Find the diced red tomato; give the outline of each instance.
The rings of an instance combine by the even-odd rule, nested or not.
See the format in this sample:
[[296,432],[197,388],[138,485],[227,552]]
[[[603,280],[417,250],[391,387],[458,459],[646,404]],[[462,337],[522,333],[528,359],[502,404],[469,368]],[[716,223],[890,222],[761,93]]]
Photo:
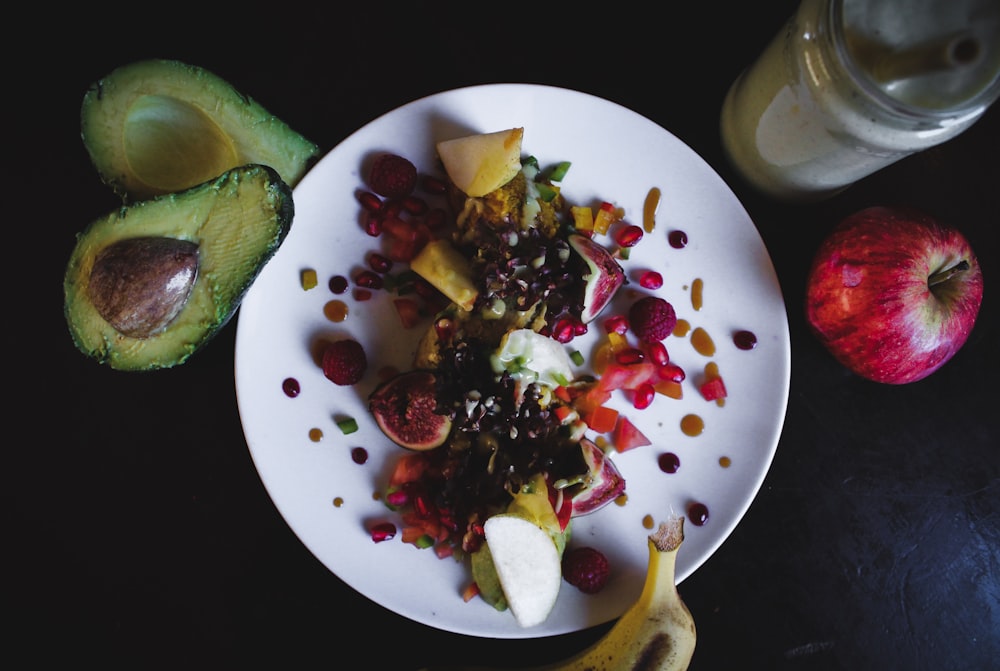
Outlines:
[[612,441],[615,447],[618,452],[624,452],[642,446],[650,445],[651,441],[625,416],[620,416],[612,436]]

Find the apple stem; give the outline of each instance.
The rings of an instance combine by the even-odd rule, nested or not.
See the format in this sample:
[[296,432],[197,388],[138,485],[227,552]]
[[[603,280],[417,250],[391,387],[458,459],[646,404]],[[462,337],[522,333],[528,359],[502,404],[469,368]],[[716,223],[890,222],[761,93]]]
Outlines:
[[964,259],[962,261],[948,268],[936,272],[931,275],[928,280],[928,286],[932,288],[937,285],[947,281],[957,274],[966,271],[970,268],[970,263]]

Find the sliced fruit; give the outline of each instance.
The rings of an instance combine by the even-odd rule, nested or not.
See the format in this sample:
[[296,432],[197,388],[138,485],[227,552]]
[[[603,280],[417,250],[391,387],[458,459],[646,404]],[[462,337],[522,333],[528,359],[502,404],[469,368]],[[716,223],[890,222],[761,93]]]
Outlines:
[[421,451],[435,448],[443,444],[450,432],[452,422],[449,416],[437,412],[436,376],[433,372],[425,370],[411,370],[397,375],[379,385],[369,397],[369,408],[378,426],[389,439],[404,448]]
[[508,130],[479,134],[437,142],[436,148],[448,177],[459,190],[471,197],[481,197],[503,186],[517,175],[521,168],[521,147],[524,128],[514,128]]
[[500,514],[489,517],[484,524],[484,533],[498,578],[508,605],[518,624],[524,627],[533,627],[545,621],[555,605],[562,581],[560,554],[549,533],[530,520],[511,514]]
[[624,271],[607,249],[590,238],[579,234],[572,234],[568,239],[572,249],[583,258],[587,266],[587,271],[583,276],[585,283],[582,312],[580,318],[586,324],[595,319],[613,298],[620,287],[625,284],[626,278]]
[[585,515],[596,511],[613,501],[619,496],[625,492],[626,484],[625,479],[611,459],[594,443],[587,439],[582,439],[580,446],[589,469],[588,479],[583,489],[573,497],[573,516]]
[[569,532],[553,505],[553,492],[542,473],[536,473],[528,482],[521,485],[505,512],[530,520],[548,532],[556,546],[557,551],[561,554],[565,547]]
[[479,292],[471,278],[471,270],[468,260],[445,239],[428,241],[410,263],[411,269],[466,311],[471,311]]
[[291,189],[271,167],[250,165],[237,168],[189,190],[130,204],[92,222],[78,237],[64,276],[65,316],[74,344],[85,354],[118,370],[154,370],[182,364],[224,327],[237,310],[246,292],[289,232],[294,212]]
[[255,163],[271,166],[292,188],[319,157],[320,148],[218,76],[199,67],[173,60],[149,59],[121,66],[92,84],[84,95],[81,110],[81,134],[84,144],[102,180],[128,201],[144,200],[157,195],[181,191],[214,178],[235,167]]
[[471,555],[471,570],[473,579],[478,589],[478,595],[498,611],[505,611],[508,606],[502,587],[500,583],[489,547],[488,543],[483,545]]
[[565,385],[573,379],[572,362],[565,346],[556,340],[526,328],[511,330],[503,336],[498,351],[490,358],[493,369],[497,374],[507,371],[521,384],[525,385],[537,382],[552,388]]

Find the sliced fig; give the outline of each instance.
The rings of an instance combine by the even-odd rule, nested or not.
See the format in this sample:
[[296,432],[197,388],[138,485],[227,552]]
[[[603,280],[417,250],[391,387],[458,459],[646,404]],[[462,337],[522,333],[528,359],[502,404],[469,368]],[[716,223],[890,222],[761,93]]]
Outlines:
[[575,494],[573,498],[573,516],[580,516],[597,511],[624,493],[626,484],[624,478],[611,459],[594,443],[585,438],[580,441],[580,446],[589,469],[589,476],[582,490]]
[[618,290],[627,280],[623,269],[607,249],[587,236],[574,234],[567,239],[571,246],[586,262],[588,270],[583,276],[585,283],[581,319],[585,324],[595,319],[612,299]]
[[449,435],[452,423],[450,416],[437,412],[436,377],[432,371],[418,369],[401,373],[379,385],[369,397],[369,408],[377,424],[389,439],[404,448],[420,451],[430,450],[443,444]]

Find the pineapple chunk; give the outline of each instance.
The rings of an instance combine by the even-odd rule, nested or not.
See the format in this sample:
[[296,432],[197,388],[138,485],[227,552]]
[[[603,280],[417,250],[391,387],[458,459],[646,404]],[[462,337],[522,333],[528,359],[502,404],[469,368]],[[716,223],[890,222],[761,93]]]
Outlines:
[[471,271],[468,261],[447,240],[439,239],[426,244],[410,263],[411,269],[422,277],[464,310],[471,311],[479,293],[471,278]]
[[437,142],[436,148],[448,177],[457,188],[470,197],[481,197],[501,187],[511,180],[521,169],[521,147],[523,135],[523,127],[489,133],[479,134]]

